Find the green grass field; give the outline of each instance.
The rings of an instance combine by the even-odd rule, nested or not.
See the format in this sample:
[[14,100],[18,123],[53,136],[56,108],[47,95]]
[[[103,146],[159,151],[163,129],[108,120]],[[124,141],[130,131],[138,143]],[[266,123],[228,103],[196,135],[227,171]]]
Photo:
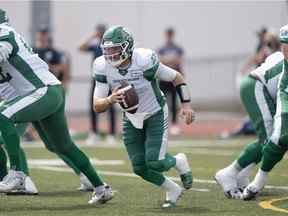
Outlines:
[[[80,216],[97,215],[113,216],[120,215],[126,216],[151,215],[177,215],[228,216],[259,215],[263,216],[267,215],[282,215],[286,214],[274,210],[264,209],[259,206],[260,201],[267,201],[288,196],[288,188],[279,188],[279,186],[288,186],[288,176],[287,172],[288,166],[286,158],[271,174],[269,184],[277,187],[273,189],[265,189],[257,201],[246,202],[226,199],[218,186],[214,183],[213,178],[215,171],[225,166],[232,161],[246,143],[250,141],[249,139],[241,139],[225,141],[221,140],[201,140],[171,141],[169,151],[172,153],[183,152],[187,153],[192,167],[195,180],[194,186],[192,190],[186,191],[175,209],[165,210],[161,209],[160,205],[164,198],[164,193],[157,188],[132,175],[130,165],[124,148],[120,144],[116,146],[81,147],[90,157],[94,159],[95,165],[107,183],[111,184],[115,193],[115,198],[105,205],[99,206],[93,206],[86,204],[90,197],[90,193],[79,192],[75,189],[79,186],[79,178],[72,173],[70,169],[60,164],[56,157],[48,152],[40,143],[31,145],[25,148],[31,169],[31,175],[40,192],[39,196],[11,196],[1,195],[0,208],[0,216],[5,215],[26,216],[53,215],[51,216],[62,215]],[[275,207],[288,212],[288,201],[284,200],[280,200],[271,204]],[[167,175],[176,177],[176,173],[172,171]]]

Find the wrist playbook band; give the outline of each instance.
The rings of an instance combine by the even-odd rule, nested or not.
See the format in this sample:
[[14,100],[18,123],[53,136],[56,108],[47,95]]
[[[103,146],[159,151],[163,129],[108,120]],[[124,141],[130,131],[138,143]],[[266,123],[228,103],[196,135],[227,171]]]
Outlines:
[[180,98],[181,103],[186,103],[191,101],[189,89],[186,83],[182,83],[176,86],[176,90]]

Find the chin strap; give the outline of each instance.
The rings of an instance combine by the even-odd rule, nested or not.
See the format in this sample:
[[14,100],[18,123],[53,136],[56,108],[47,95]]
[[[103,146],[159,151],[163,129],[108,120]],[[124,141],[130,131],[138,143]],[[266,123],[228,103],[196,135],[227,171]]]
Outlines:
[[189,89],[186,83],[182,83],[176,86],[176,90],[180,98],[181,103],[187,103],[191,101],[191,99]]

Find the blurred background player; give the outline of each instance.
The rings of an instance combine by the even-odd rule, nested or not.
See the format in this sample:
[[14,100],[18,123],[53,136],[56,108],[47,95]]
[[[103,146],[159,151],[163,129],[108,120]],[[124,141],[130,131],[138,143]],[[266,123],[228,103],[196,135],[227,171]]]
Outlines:
[[[95,61],[94,60],[102,55],[101,43],[103,35],[107,27],[103,24],[98,24],[95,29],[91,36],[90,36],[80,44],[79,49],[84,52],[90,52],[92,55],[92,61]],[[100,139],[99,134],[99,113],[95,113],[93,109],[93,97],[95,86],[95,80],[94,80],[91,75],[91,79],[90,98],[89,100],[90,104],[90,110],[89,114],[90,116],[90,121],[91,131],[86,142],[90,145],[96,144]],[[116,115],[116,111],[114,106],[111,106],[108,111],[109,124],[110,124],[109,130],[107,138],[106,138],[109,143],[113,143],[115,142],[114,137],[116,134],[116,119],[117,119]]]
[[35,47],[33,47],[33,51],[39,55],[39,57],[47,63],[49,67],[49,70],[59,79],[66,90],[70,79],[70,62],[67,54],[61,51],[54,47],[53,43],[53,39],[51,34],[48,28],[43,27],[37,31],[36,36]]
[[[175,30],[171,27],[170,27],[165,30],[164,34],[165,40],[164,44],[158,49],[158,53],[160,61],[164,64],[170,67],[183,74],[182,66],[183,62],[183,55],[184,53],[182,48],[177,44],[176,44],[174,40],[175,36]],[[159,83],[161,91],[163,92],[168,100],[168,104],[171,116],[171,120],[172,124],[170,128],[170,133],[173,135],[179,135],[181,131],[180,127],[178,125],[177,114],[178,98],[175,87],[171,82],[161,81]]]

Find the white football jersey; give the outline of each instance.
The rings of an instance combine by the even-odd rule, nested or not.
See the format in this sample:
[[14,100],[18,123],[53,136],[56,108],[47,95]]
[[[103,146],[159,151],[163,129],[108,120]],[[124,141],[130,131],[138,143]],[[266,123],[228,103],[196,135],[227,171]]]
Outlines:
[[49,70],[48,65],[44,61],[39,58],[37,54],[33,53],[32,49],[25,41],[23,37],[16,32],[13,28],[6,24],[0,24],[0,42],[7,42],[13,46],[13,50],[9,57],[9,59],[0,63],[0,83],[9,82],[19,95],[23,95],[28,93],[38,88],[49,85],[56,85],[61,83]]
[[157,71],[159,66],[159,61],[157,56],[155,52],[149,49],[137,48],[133,52],[130,65],[127,70],[120,70],[112,66],[106,62],[104,56],[97,58],[94,62],[93,67],[93,71],[96,82],[103,83],[107,83],[110,89],[112,90],[119,86],[121,81],[126,81],[134,86],[139,98],[139,105],[136,113],[140,113],[153,114],[160,110],[165,104],[165,99],[164,95],[160,90],[156,76]]

